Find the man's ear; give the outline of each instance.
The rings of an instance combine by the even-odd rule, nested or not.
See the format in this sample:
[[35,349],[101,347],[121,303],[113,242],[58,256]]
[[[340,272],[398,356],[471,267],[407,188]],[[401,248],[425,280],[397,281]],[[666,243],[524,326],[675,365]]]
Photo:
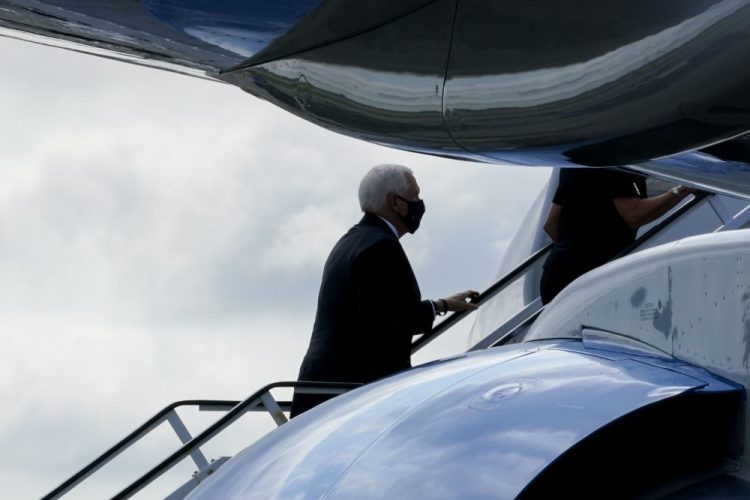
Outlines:
[[387,207],[393,212],[397,212],[397,196],[393,193],[389,193],[386,198]]

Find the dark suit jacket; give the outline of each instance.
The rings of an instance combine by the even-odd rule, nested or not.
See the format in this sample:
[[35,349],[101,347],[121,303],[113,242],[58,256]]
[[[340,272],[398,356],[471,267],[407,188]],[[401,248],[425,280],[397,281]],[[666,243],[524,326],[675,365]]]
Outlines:
[[[422,301],[419,288],[408,260],[397,238],[383,220],[373,214],[366,214],[359,223],[352,227],[335,245],[326,262],[318,298],[317,311],[310,344],[299,373],[299,380],[354,382],[366,383],[410,367],[411,343],[413,335],[428,332],[434,320],[434,312],[429,301]],[[295,394],[292,415],[300,413],[325,399],[318,396]]]

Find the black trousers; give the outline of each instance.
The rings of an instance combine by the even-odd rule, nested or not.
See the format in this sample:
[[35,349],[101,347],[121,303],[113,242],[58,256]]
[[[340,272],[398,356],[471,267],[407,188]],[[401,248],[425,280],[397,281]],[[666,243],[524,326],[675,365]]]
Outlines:
[[597,266],[593,264],[577,261],[572,262],[567,259],[557,258],[551,254],[544,266],[540,284],[540,292],[542,303],[547,304],[563,289],[574,280]]
[[333,395],[313,394],[303,394],[295,392],[292,402],[290,414],[290,418],[293,418],[302,413],[336,396]]

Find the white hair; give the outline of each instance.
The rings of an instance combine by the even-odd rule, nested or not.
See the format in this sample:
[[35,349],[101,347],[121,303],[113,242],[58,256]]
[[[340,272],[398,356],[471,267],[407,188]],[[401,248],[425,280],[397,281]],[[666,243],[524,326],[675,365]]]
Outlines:
[[394,164],[382,164],[373,167],[367,172],[361,181],[359,188],[359,200],[360,206],[363,212],[376,213],[380,211],[385,205],[389,193],[403,194],[408,190],[409,186],[407,178],[407,174],[413,175],[412,170],[402,165]]

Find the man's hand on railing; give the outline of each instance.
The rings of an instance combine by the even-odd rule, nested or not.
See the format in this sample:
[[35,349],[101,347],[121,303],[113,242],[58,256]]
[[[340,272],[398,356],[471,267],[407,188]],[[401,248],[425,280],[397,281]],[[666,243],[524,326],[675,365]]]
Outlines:
[[477,310],[478,306],[468,301],[472,298],[478,296],[479,292],[472,290],[468,290],[437,300],[441,308],[440,312],[473,310]]

